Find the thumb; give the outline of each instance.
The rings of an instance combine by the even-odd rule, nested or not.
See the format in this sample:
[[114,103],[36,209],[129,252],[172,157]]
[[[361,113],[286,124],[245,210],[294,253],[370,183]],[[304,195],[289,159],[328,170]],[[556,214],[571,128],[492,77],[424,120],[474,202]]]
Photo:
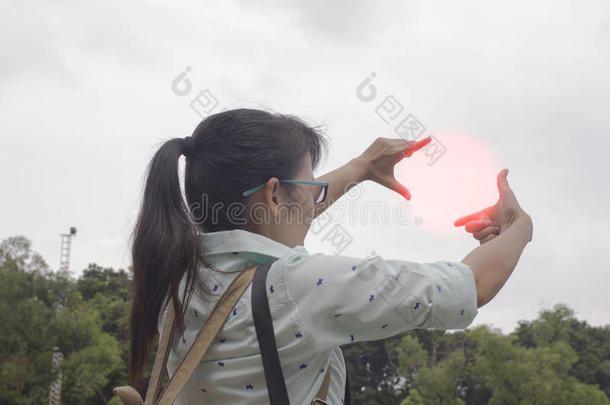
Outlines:
[[505,168],[501,170],[497,176],[497,185],[500,196],[501,197],[506,193],[510,191],[511,191],[510,187],[507,180],[507,177],[509,170]]
[[412,199],[411,198],[411,195],[408,189],[394,178],[392,178],[389,182],[389,188],[395,191],[404,197],[408,200]]

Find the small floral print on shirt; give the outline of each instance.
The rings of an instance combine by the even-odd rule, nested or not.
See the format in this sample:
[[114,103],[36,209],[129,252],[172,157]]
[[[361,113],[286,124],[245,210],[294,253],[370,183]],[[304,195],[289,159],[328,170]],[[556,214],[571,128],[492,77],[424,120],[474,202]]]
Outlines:
[[218,366],[223,367],[224,367],[224,362],[220,361],[217,362]]
[[301,338],[303,335],[299,332],[298,331],[295,335],[296,338]]
[[221,343],[223,343],[227,340],[224,338],[220,338],[219,341]]
[[246,384],[246,389],[250,390],[254,390],[252,389],[254,388],[252,384],[248,384],[247,386]]
[[213,290],[211,291],[216,292],[218,289],[218,285],[214,285]]
[[236,315],[236,307],[234,308],[232,313],[234,314],[232,315]]
[[304,369],[308,366],[307,365],[306,363],[302,363],[299,367],[301,368],[299,369]]
[[436,286],[437,287],[437,291],[440,292],[441,292],[441,287],[438,283]]
[[374,300],[374,296],[372,293],[369,297],[369,302],[373,302]]
[[384,323],[381,327],[383,329],[387,327],[388,325],[388,323]]
[[203,392],[207,392],[208,391],[204,388],[201,388],[202,393]]
[[460,315],[462,315],[463,317],[464,313],[464,309],[461,309],[460,311]]
[[352,334],[350,334],[350,341],[353,342],[354,340],[354,335]]
[[353,265],[351,269],[353,271],[355,271],[357,267],[356,265]]
[[270,292],[270,293],[274,293],[274,286],[272,285],[271,284],[269,288]]
[[414,309],[418,309],[420,304],[419,302],[416,302]]
[[343,314],[336,314],[332,316],[335,318],[337,318],[341,316]]
[[322,284],[323,280],[322,278],[319,278],[316,284],[318,286],[320,286]]
[[452,267],[453,267],[453,264],[449,263],[451,262],[446,262],[447,266]]

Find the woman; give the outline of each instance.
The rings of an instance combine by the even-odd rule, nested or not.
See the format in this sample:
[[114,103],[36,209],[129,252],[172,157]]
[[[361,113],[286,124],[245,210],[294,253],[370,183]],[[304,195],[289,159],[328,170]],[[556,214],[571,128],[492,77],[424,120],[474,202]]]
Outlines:
[[[346,368],[339,345],[360,341],[383,339],[413,328],[465,329],[477,315],[477,309],[492,299],[510,275],[532,233],[532,220],[520,207],[506,180],[507,169],[498,174],[499,203],[456,221],[482,243],[462,260],[424,263],[385,259],[378,255],[366,258],[309,253],[303,246],[311,221],[354,185],[369,179],[410,198],[408,190],[394,179],[393,166],[419,146],[402,139],[379,138],[359,156],[333,171],[315,180],[313,174],[326,144],[322,135],[296,117],[251,109],[234,109],[211,115],[199,124],[191,137],[169,139],[156,153],[150,164],[141,210],[133,236],[133,297],[129,321],[131,345],[129,369],[130,385],[138,386],[154,336],[163,326],[168,295],[183,305],[184,311],[175,306],[178,329],[173,342],[167,368],[171,377],[220,297],[240,271],[254,264],[272,263],[267,275],[266,288],[281,365],[292,404],[308,404],[320,387],[327,367],[331,367],[328,404],[346,403]],[[244,293],[175,403],[180,404],[266,404],[269,399],[250,305],[251,286]],[[186,205],[181,195],[177,161],[182,154],[186,155],[185,182]]]

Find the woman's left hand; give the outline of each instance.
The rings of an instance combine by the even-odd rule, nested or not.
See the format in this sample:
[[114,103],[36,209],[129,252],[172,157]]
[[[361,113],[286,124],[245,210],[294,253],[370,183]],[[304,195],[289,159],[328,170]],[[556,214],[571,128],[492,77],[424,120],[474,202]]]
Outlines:
[[431,140],[431,136],[418,141],[410,141],[403,139],[378,137],[359,157],[355,158],[365,166],[365,180],[371,180],[390,189],[395,191],[410,201],[411,195],[408,189],[397,181],[394,175],[394,165],[404,158],[410,157],[414,152],[426,146]]

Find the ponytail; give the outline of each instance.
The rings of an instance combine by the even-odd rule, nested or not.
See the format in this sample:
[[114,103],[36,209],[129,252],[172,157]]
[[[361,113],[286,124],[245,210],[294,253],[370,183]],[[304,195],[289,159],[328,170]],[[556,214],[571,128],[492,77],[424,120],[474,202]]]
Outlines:
[[130,385],[138,388],[145,367],[148,354],[156,334],[159,314],[172,297],[177,326],[181,333],[184,331],[184,315],[179,298],[179,285],[186,272],[187,278],[184,297],[197,277],[197,270],[203,255],[196,226],[190,219],[187,207],[181,193],[178,172],[178,160],[183,151],[185,141],[179,137],[168,141],[157,151],[149,165],[142,205],[133,234],[132,256],[133,266],[132,297],[129,320],[130,353],[128,371]]

